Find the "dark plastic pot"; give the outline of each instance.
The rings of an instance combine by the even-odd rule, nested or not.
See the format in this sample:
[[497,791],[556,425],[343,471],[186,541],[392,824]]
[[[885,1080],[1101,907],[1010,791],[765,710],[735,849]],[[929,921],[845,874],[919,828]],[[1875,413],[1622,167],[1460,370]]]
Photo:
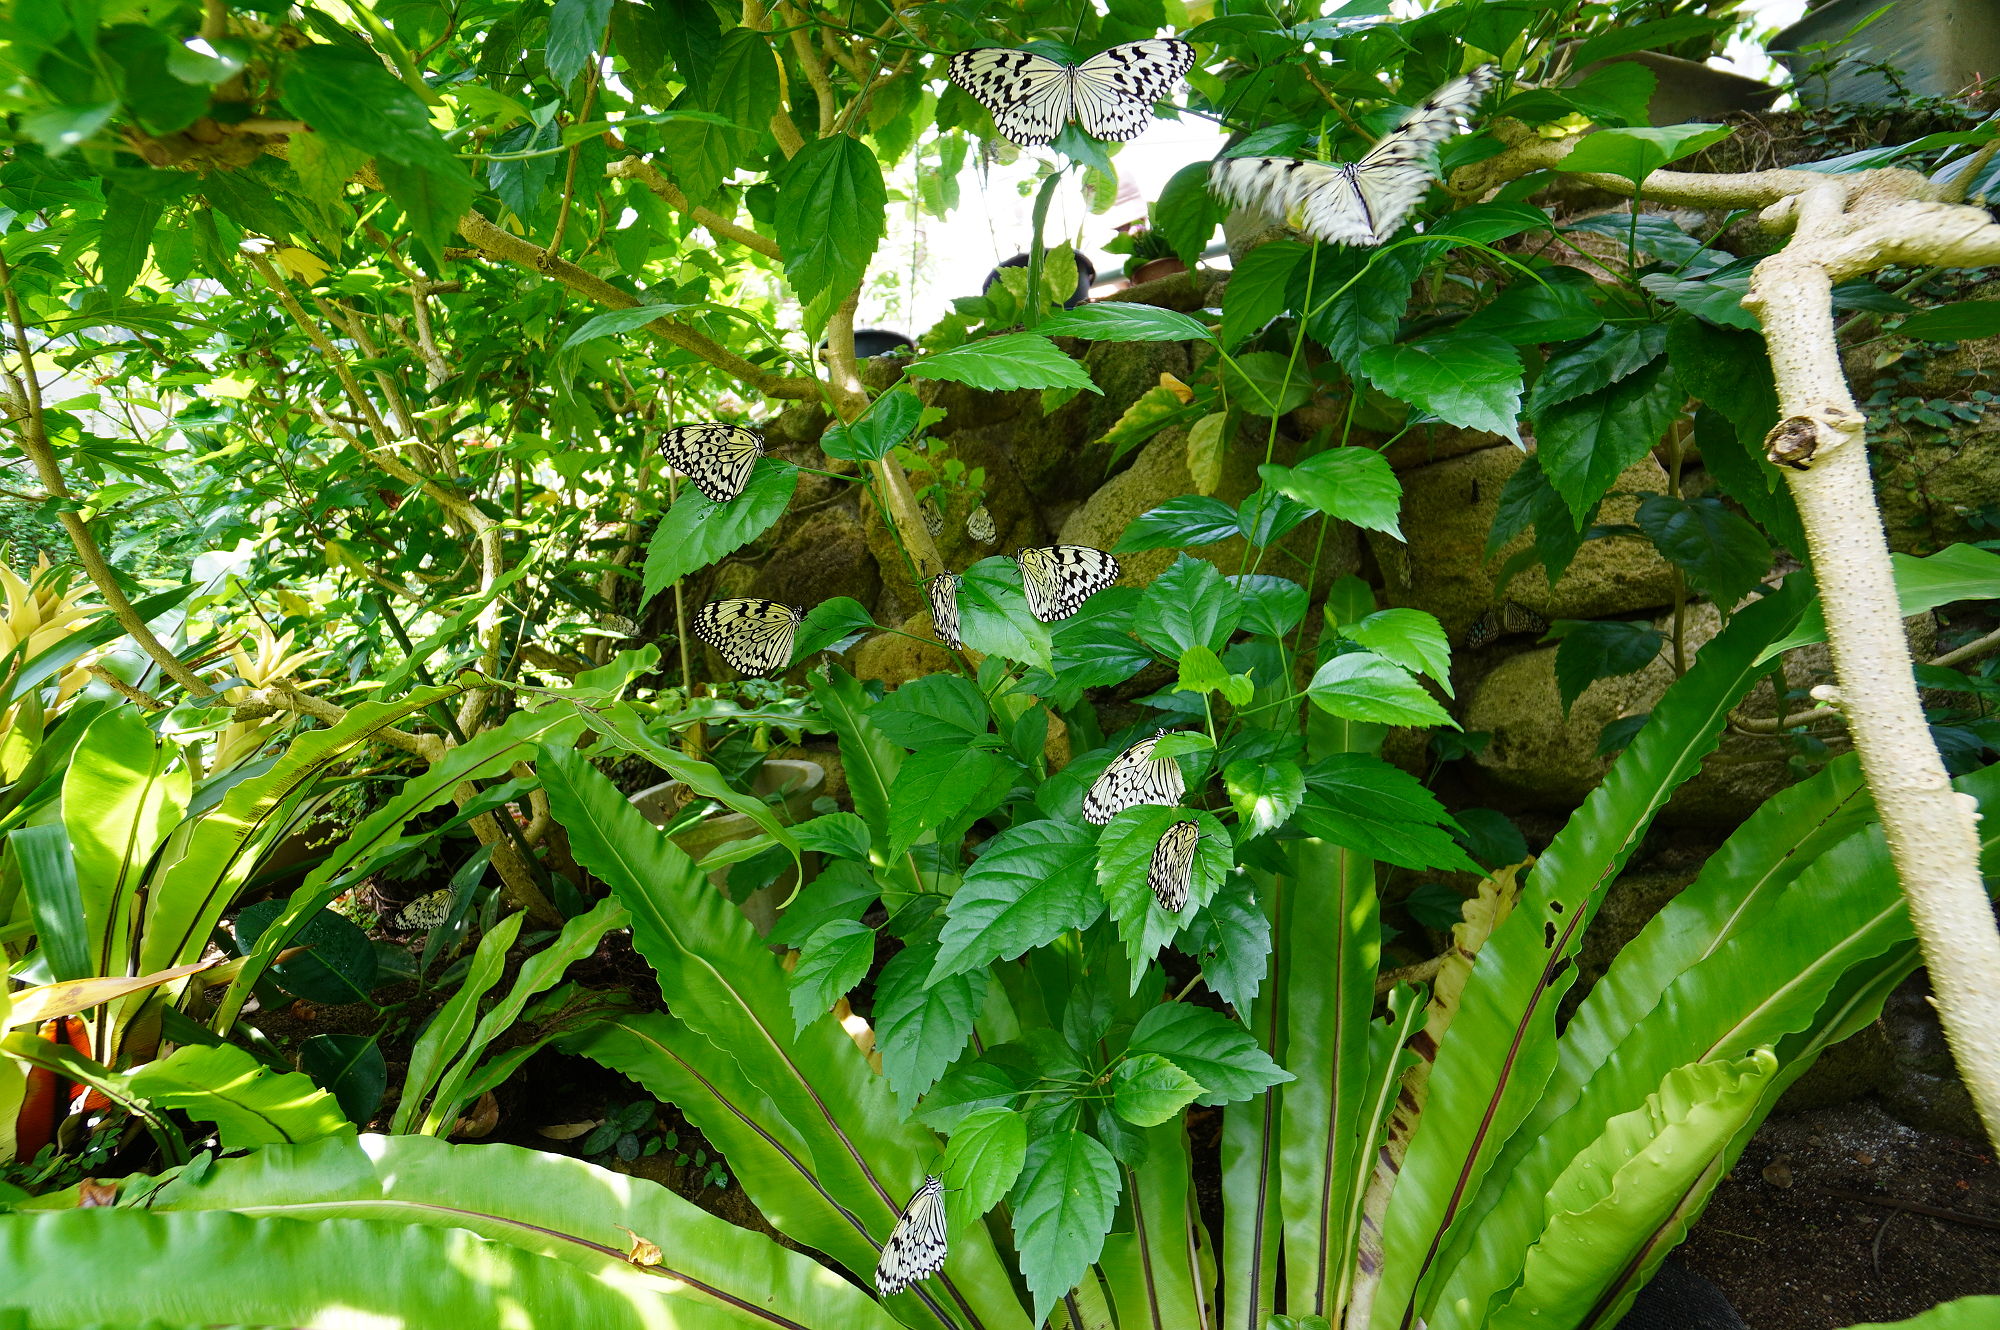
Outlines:
[[[1074,308],[1088,300],[1090,288],[1095,281],[1097,273],[1095,265],[1084,255],[1079,253],[1074,255],[1077,272],[1077,280],[1074,294],[1064,301],[1064,308]],[[997,268],[989,272],[982,286],[982,294],[1000,280],[1000,268],[1027,268],[1031,257],[1023,252],[1005,260]],[[1044,281],[1049,279],[1045,270]]]

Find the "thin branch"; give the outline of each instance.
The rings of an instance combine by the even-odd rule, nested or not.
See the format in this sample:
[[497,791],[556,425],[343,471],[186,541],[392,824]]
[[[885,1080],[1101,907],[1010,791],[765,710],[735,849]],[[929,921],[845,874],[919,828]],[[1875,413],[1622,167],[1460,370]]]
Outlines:
[[740,225],[708,208],[691,204],[684,194],[651,164],[636,156],[630,156],[612,164],[608,173],[615,177],[636,180],[667,203],[669,207],[688,216],[715,236],[732,241],[772,259],[782,259],[782,254],[775,240]]

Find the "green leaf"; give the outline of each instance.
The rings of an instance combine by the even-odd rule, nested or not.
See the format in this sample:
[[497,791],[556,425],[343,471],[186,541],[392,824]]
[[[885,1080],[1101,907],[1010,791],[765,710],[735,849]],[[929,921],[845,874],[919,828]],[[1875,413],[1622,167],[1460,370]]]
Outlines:
[[1128,301],[1104,301],[1053,314],[1037,323],[1035,332],[1048,337],[1068,336],[1085,339],[1135,342],[1206,341],[1214,336],[1208,326],[1189,315],[1172,310]]
[[887,198],[880,165],[866,144],[844,134],[811,140],[772,174],[778,197],[773,227],[784,259],[786,275],[804,309],[805,324],[814,335],[823,329],[834,307],[858,285],[884,233]]
[[1360,372],[1384,392],[1420,408],[1450,424],[1497,433],[1519,444],[1517,421],[1523,384],[1519,354],[1501,338],[1468,332],[1415,343],[1375,347],[1361,356]]
[[1220,693],[1228,687],[1231,676],[1215,652],[1204,644],[1197,643],[1181,653],[1178,663],[1178,672],[1175,691],[1187,691],[1199,693]]
[[439,262],[459,219],[471,208],[476,192],[466,168],[454,160],[447,165],[409,165],[392,158],[377,157],[376,170],[386,192],[401,209],[434,260]]
[[1727,138],[1733,131],[1728,127],[1689,125],[1609,129],[1586,135],[1555,168],[1565,172],[1603,172],[1619,176],[1641,187],[1646,176],[1663,166]]
[[1393,662],[1370,651],[1354,651],[1329,659],[1315,674],[1306,691],[1316,706],[1341,719],[1416,726],[1446,725],[1461,728],[1411,674]]
[[1697,277],[1649,273],[1640,279],[1643,287],[1661,300],[1713,324],[1753,331],[1762,328],[1758,316],[1743,303],[1749,289],[1750,267],[1745,266]]
[[1536,419],[1539,464],[1544,475],[1580,525],[1625,470],[1646,455],[1659,441],[1679,411],[1684,395],[1662,359],[1602,389],[1549,406]]
[[779,71],[769,40],[750,28],[737,28],[724,35],[712,59],[696,62],[703,67],[712,67],[704,88],[693,78],[673,103],[675,110],[700,109],[715,113],[730,123],[718,125],[691,120],[673,120],[661,126],[661,158],[692,202],[705,204],[715,198],[724,179],[750,160],[782,103]]
[[835,665],[823,676],[816,672],[811,675],[812,694],[828,724],[835,732],[854,810],[867,823],[874,845],[885,846],[889,843],[890,792],[904,757],[873,725],[867,697],[857,679]]
[[1458,209],[1427,230],[1427,235],[1443,239],[1461,239],[1487,245],[1527,232],[1552,227],[1551,218],[1543,209],[1522,202],[1497,200]]
[[1211,563],[1182,554],[1144,590],[1135,618],[1139,639],[1174,659],[1198,643],[1218,650],[1235,630],[1242,617],[1241,599]]
[[1529,418],[1538,420],[1549,407],[1604,388],[1652,365],[1666,348],[1667,328],[1658,324],[1610,326],[1583,344],[1552,355],[1528,396],[1526,410]]
[[[1891,555],[1901,614],[1905,618],[1957,601],[2000,599],[2000,554],[1959,542],[1925,558],[1896,552]],[[1795,629],[1764,650],[1758,659],[1759,665],[1793,648],[1826,640],[1823,612],[1816,599],[1809,607]]]
[[1018,824],[987,841],[949,903],[931,983],[1042,946],[1067,930],[1088,927],[1104,910],[1095,879],[1096,849],[1093,828],[1067,821],[1037,820]]
[[1075,388],[1101,393],[1080,364],[1062,352],[1048,337],[1027,333],[1012,333],[983,339],[925,357],[911,364],[905,372],[914,377],[952,380],[991,392],[1027,388]]
[[419,96],[390,73],[377,56],[363,48],[317,44],[298,50],[285,70],[284,104],[316,132],[382,160],[443,175],[464,172],[430,119],[429,109]]
[[[376,982],[377,966],[373,948],[365,933],[344,916],[328,908],[315,911],[292,938],[306,953],[272,966],[269,973],[279,986],[293,995],[331,1006],[364,1001]],[[234,921],[238,953],[249,956],[272,922],[287,908],[284,900],[264,900],[240,910]]]
[[965,824],[989,811],[1004,796],[1018,770],[1013,762],[990,749],[952,745],[921,749],[903,760],[890,790],[890,858],[899,858],[925,833],[956,824]]
[[1220,340],[1224,349],[1231,351],[1287,309],[1295,273],[1310,252],[1307,246],[1294,241],[1274,241],[1251,250],[1231,271],[1224,297]]
[[1357,622],[1342,626],[1339,633],[1409,670],[1426,674],[1440,685],[1448,696],[1455,696],[1450,676],[1450,647],[1442,626],[1433,615],[1419,610],[1394,608],[1374,612]]
[[343,1113],[357,1126],[365,1128],[381,1101],[387,1086],[387,1067],[376,1035],[322,1034],[306,1039],[299,1047],[300,1069],[319,1087],[334,1095]]
[[1485,1321],[1494,1330],[1520,1330],[1546,1324],[1545,1315],[1571,1319],[1588,1315],[1601,1302],[1621,1269],[1646,1255],[1662,1227],[1672,1223],[1703,1175],[1751,1120],[1780,1065],[1769,1049],[1759,1048],[1743,1059],[1685,1066],[1670,1073],[1642,1107],[1606,1121],[1602,1134],[1576,1155],[1549,1192],[1547,1225],[1526,1257],[1521,1284]]
[[1403,540],[1399,524],[1402,488],[1387,459],[1373,449],[1339,447],[1315,454],[1293,468],[1268,463],[1259,467],[1260,477],[1272,488],[1323,513],[1364,528],[1381,531]]
[[68,834],[60,822],[14,828],[5,838],[26,894],[38,945],[55,980],[64,981],[94,977],[103,969],[93,961],[95,933],[87,926]]
[[1305,588],[1288,579],[1265,574],[1242,574],[1225,579],[1237,590],[1245,605],[1243,628],[1255,634],[1281,638],[1301,621],[1308,605]]
[[1174,390],[1164,385],[1156,385],[1139,394],[1097,442],[1110,450],[1109,465],[1113,465],[1129,451],[1150,439],[1168,425],[1190,414],[1191,409],[1184,404]]
[[1771,566],[1771,549],[1755,527],[1711,496],[1687,500],[1651,493],[1639,504],[1635,521],[1664,557],[1684,571],[1691,586],[1723,605],[1734,605],[1760,583]]
[[1923,310],[1904,319],[1894,331],[1899,335],[1932,342],[1955,342],[1982,339],[2000,335],[2000,300],[1961,300],[1941,307]]
[[1223,216],[1223,211],[1208,189],[1207,179],[1209,167],[1208,162],[1194,162],[1180,169],[1171,177],[1149,211],[1152,226],[1166,239],[1182,262],[1192,268],[1208,245]]
[[977,1109],[963,1117],[951,1129],[940,1172],[949,1191],[948,1207],[951,1226],[961,1229],[981,1219],[1012,1189],[1025,1163],[1027,1143],[1026,1121],[1020,1112],[997,1106]]
[[876,986],[874,1019],[884,1072],[895,1091],[908,1103],[925,1093],[968,1046],[987,986],[984,972],[952,974],[938,979],[931,974],[939,956],[937,945],[907,946],[886,964]]
[[918,429],[924,408],[915,394],[903,387],[882,394],[870,407],[864,416],[851,424],[836,423],[828,427],[821,439],[822,450],[832,457],[853,460],[875,460],[888,455],[895,447],[903,443]]
[[1141,1127],[1157,1126],[1173,1118],[1203,1093],[1203,1085],[1160,1054],[1140,1053],[1129,1056],[1119,1063],[1112,1079],[1112,1100],[1114,1111],[1126,1121]]
[[1012,558],[997,555],[980,561],[962,573],[958,596],[962,640],[972,649],[1052,671],[1052,642],[1049,628],[1029,614],[1021,586],[1018,566]]
[[1064,1130],[1038,1138],[1027,1149],[1024,1166],[1013,1192],[1014,1230],[1022,1275],[1034,1299],[1033,1324],[1043,1324],[1056,1302],[1076,1286],[1099,1255],[1113,1219],[1120,1188],[1118,1164],[1109,1151],[1092,1137],[1078,1130]]
[[478,1003],[502,979],[510,949],[518,936],[525,916],[518,912],[505,917],[482,937],[458,990],[435,1012],[416,1042],[407,1065],[402,1094],[391,1127],[398,1134],[418,1130],[425,1118],[426,1100],[445,1075],[447,1065],[467,1047],[479,1017]]
[[1351,376],[1360,372],[1363,354],[1395,341],[1418,273],[1424,264],[1420,245],[1392,249],[1321,246],[1311,268],[1312,282],[1310,302],[1305,291],[1306,269],[1295,272],[1293,307],[1306,310],[1306,329]]
[[1479,872],[1478,868],[1449,834],[1457,828],[1433,795],[1413,777],[1370,753],[1337,753],[1317,763],[1305,772],[1306,791],[1293,820],[1301,831],[1364,855],[1406,868]]
[[1658,85],[1658,78],[1652,70],[1635,62],[1613,61],[1591,70],[1575,83],[1551,92],[1564,103],[1601,124],[1645,125],[1648,118],[1648,108]]
[[1238,873],[1226,879],[1203,914],[1199,930],[1190,938],[1203,969],[1204,983],[1225,1002],[1247,1019],[1266,975],[1272,946],[1271,923],[1260,907],[1248,875]]
[[[1233,866],[1231,837],[1212,814],[1178,807],[1146,805],[1120,811],[1100,834],[1097,850],[1096,878],[1131,963],[1131,991],[1136,993],[1156,955],[1205,907]],[[1161,837],[1171,825],[1191,818],[1198,823],[1200,836],[1190,877],[1188,905],[1176,914],[1160,906],[1148,883],[1148,870]]]
[[1225,360],[1222,365],[1222,383],[1230,405],[1256,416],[1273,417],[1287,414],[1306,402],[1312,394],[1312,375],[1309,367],[1289,356],[1275,351],[1259,351]]
[[558,88],[567,88],[581,71],[586,62],[600,51],[612,8],[612,0],[557,0],[549,14],[545,61],[549,74]]
[[278,1143],[300,1143],[354,1130],[334,1096],[313,1085],[309,1077],[297,1072],[274,1073],[246,1051],[227,1044],[182,1046],[163,1059],[148,1064],[129,1074],[126,1083],[132,1092],[159,1107],[179,1109],[196,1119],[215,1123],[221,1143],[226,1150]]
[[1295,762],[1284,760],[1257,762],[1239,760],[1231,762],[1224,768],[1223,777],[1229,798],[1247,835],[1253,837],[1277,829],[1287,821],[1303,800],[1306,788],[1303,773]]
[[118,108],[116,101],[90,104],[58,106],[29,112],[21,117],[21,133],[42,147],[49,157],[56,158],[88,140],[106,125]]
[[792,464],[770,458],[759,458],[742,493],[727,503],[718,505],[689,485],[661,519],[649,544],[641,593],[648,600],[678,580],[713,563],[764,533],[787,510],[797,486],[799,472]]
[[700,306],[686,304],[669,303],[665,304],[642,304],[629,308],[603,311],[588,318],[560,344],[559,350],[566,351],[600,338],[621,335],[643,327],[657,319]]
[[[149,862],[187,811],[193,778],[173,743],[162,741],[139,710],[121,706],[96,717],[77,740],[62,778],[61,816],[85,920],[93,941],[86,976],[126,974],[130,941],[143,914]],[[174,957],[174,963],[196,959],[192,954]]]
[[1188,494],[1168,501],[1132,519],[1112,553],[1119,554],[1162,548],[1175,548],[1213,544],[1240,534],[1238,515],[1231,506],[1217,499]]
[[1265,1054],[1245,1026],[1215,1010],[1179,1002],[1168,1002],[1151,1007],[1135,1026],[1128,1048],[1128,1053],[1156,1052],[1195,1078],[1204,1090],[1198,1101],[1209,1106],[1245,1100],[1273,1085],[1294,1079]]
[[1564,714],[1589,685],[1599,679],[1630,674],[1646,667],[1657,658],[1664,643],[1663,635],[1649,624],[1615,621],[1557,621],[1550,630],[1561,635],[1554,668]]
[[107,294],[113,297],[123,297],[143,269],[167,199],[164,194],[115,187],[108,190],[98,245],[100,275]]
[[919,749],[941,745],[962,745],[987,736],[991,729],[986,701],[972,682],[958,675],[939,673],[918,678],[896,688],[871,710],[868,716],[880,732],[904,748]]
[[1598,61],[1633,52],[1663,48],[1691,37],[1707,36],[1726,26],[1728,21],[1694,14],[1680,14],[1671,17],[1619,25],[1588,38],[1576,48],[1572,57],[1578,69]]
[[1594,301],[1594,285],[1585,273],[1569,268],[1554,268],[1540,275],[1550,284],[1524,280],[1500,293],[1497,298],[1458,325],[1460,331],[1495,335],[1516,346],[1569,341],[1592,334],[1604,325],[1604,316]]
[[790,981],[790,999],[795,1028],[799,1032],[829,1013],[835,1001],[865,979],[874,957],[876,931],[858,921],[835,919],[820,926],[805,940]]
[[1979,1330],[1994,1323],[2000,1316],[2000,1295],[1975,1295],[1960,1298],[1936,1306],[1911,1318],[1892,1323],[1870,1323],[1853,1326],[1848,1330]]
[[820,602],[809,611],[797,630],[794,643],[794,660],[804,660],[823,650],[841,650],[843,643],[849,643],[874,626],[872,617],[865,607],[851,597],[839,596]]

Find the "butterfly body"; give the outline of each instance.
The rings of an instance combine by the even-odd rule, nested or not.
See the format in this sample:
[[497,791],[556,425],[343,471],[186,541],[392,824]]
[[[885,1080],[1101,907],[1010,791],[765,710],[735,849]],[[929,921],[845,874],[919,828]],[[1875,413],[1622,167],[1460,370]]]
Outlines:
[[1099,776],[1086,795],[1083,805],[1084,819],[1096,825],[1107,825],[1120,810],[1145,804],[1177,804],[1185,791],[1184,779],[1177,761],[1172,758],[1154,758],[1154,748],[1166,731],[1160,730],[1152,737],[1136,741],[1116,757]]
[[1194,63],[1194,49],[1176,38],[1155,38],[1114,46],[1074,66],[1027,51],[1005,48],[978,48],[957,53],[948,65],[951,80],[988,108],[1001,135],[1020,146],[1036,146],[1050,141],[1073,119],[1092,137],[1123,142],[1137,137],[1151,120],[1151,105],[1171,94]]
[[1432,183],[1431,149],[1454,134],[1497,78],[1492,66],[1483,66],[1442,86],[1422,105],[1407,113],[1393,130],[1357,162],[1331,164],[1287,158],[1255,157],[1224,159],[1210,169],[1211,188],[1227,202],[1295,220],[1301,231],[1324,242],[1375,247],[1393,236]]
[[1090,595],[1115,583],[1121,572],[1115,557],[1089,546],[1061,545],[1023,548],[1016,553],[1029,611],[1041,622],[1053,622],[1072,616]]
[[947,1214],[942,1177],[927,1175],[905,1208],[882,1249],[875,1274],[876,1289],[882,1296],[893,1296],[917,1282],[941,1272],[947,1256]]
[[947,571],[934,576],[925,586],[932,612],[936,637],[945,645],[955,649],[962,646],[957,596],[960,579],[957,574]]
[[1160,836],[1149,867],[1148,883],[1161,907],[1171,913],[1178,913],[1185,908],[1189,898],[1193,866],[1200,835],[1199,824],[1191,819],[1174,823]]
[[781,671],[790,664],[796,630],[804,617],[804,610],[778,601],[760,598],[732,598],[708,602],[695,614],[694,632],[717,650],[728,664],[747,675],[766,675]]
[[680,425],[664,431],[658,445],[663,458],[676,470],[687,476],[704,495],[716,504],[726,503],[740,495],[758,458],[765,451],[761,434],[740,426],[717,423]]

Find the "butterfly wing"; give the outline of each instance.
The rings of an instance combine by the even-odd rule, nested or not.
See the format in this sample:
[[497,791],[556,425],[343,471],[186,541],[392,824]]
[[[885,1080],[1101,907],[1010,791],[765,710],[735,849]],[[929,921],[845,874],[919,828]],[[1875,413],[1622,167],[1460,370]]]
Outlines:
[[1030,612],[1041,622],[1053,622],[1072,616],[1090,595],[1114,584],[1121,571],[1114,557],[1089,546],[1056,545],[1044,547],[1025,547],[1016,554]]
[[762,435],[748,428],[718,423],[704,423],[672,427],[663,433],[658,446],[662,455],[675,469],[687,475],[700,491],[714,503],[726,503],[741,494],[757,458],[763,451]]
[[802,610],[773,600],[758,598],[734,598],[708,602],[695,614],[695,632],[718,651],[726,662],[746,675],[764,675],[783,670],[791,661],[795,631],[804,617]]
[[1178,762],[1172,758],[1153,758],[1153,752],[1160,735],[1152,736],[1130,746],[1109,764],[1092,785],[1084,800],[1083,811],[1086,820],[1096,825],[1106,825],[1120,810],[1146,804],[1176,804],[1186,789]]
[[951,80],[988,108],[1001,135],[1020,146],[1036,146],[1051,141],[1073,115],[1073,68],[1031,52],[1002,48],[979,48],[955,54],[948,67]]
[[993,517],[989,510],[982,504],[968,515],[966,523],[967,534],[974,540],[983,544],[993,544],[997,537],[997,531]]
[[1199,842],[1199,824],[1192,820],[1184,820],[1170,825],[1157,843],[1148,872],[1148,883],[1161,907],[1171,913],[1178,913],[1185,908],[1189,897],[1194,856]]
[[443,924],[449,916],[455,900],[455,891],[447,887],[429,893],[407,903],[391,921],[391,927],[400,931],[421,931],[433,929]]
[[926,588],[933,616],[935,633],[939,641],[954,649],[962,646],[957,598],[957,591],[960,579],[957,574],[948,571],[938,574],[928,582]]
[[1365,245],[1377,244],[1375,220],[1355,178],[1356,168],[1342,164],[1330,165],[1298,159],[1251,157],[1222,160],[1210,167],[1211,190],[1233,206],[1254,208],[1294,223],[1302,232],[1327,243]]
[[1411,209],[1420,202],[1434,180],[1433,153],[1436,145],[1453,136],[1492,85],[1496,74],[1492,66],[1483,66],[1444,85],[1419,106],[1407,113],[1394,129],[1352,168],[1353,179],[1372,227],[1372,240],[1357,243],[1381,243],[1398,230]]
[[946,1209],[941,1177],[928,1175],[903,1211],[881,1252],[874,1280],[880,1295],[893,1296],[916,1282],[935,1275],[944,1267],[948,1249]]
[[1102,140],[1127,141],[1138,137],[1152,120],[1152,105],[1175,92],[1194,61],[1194,48],[1176,38],[1158,38],[1122,44],[1095,55],[1076,68],[1073,83],[1074,113],[1078,122],[1087,133]]

